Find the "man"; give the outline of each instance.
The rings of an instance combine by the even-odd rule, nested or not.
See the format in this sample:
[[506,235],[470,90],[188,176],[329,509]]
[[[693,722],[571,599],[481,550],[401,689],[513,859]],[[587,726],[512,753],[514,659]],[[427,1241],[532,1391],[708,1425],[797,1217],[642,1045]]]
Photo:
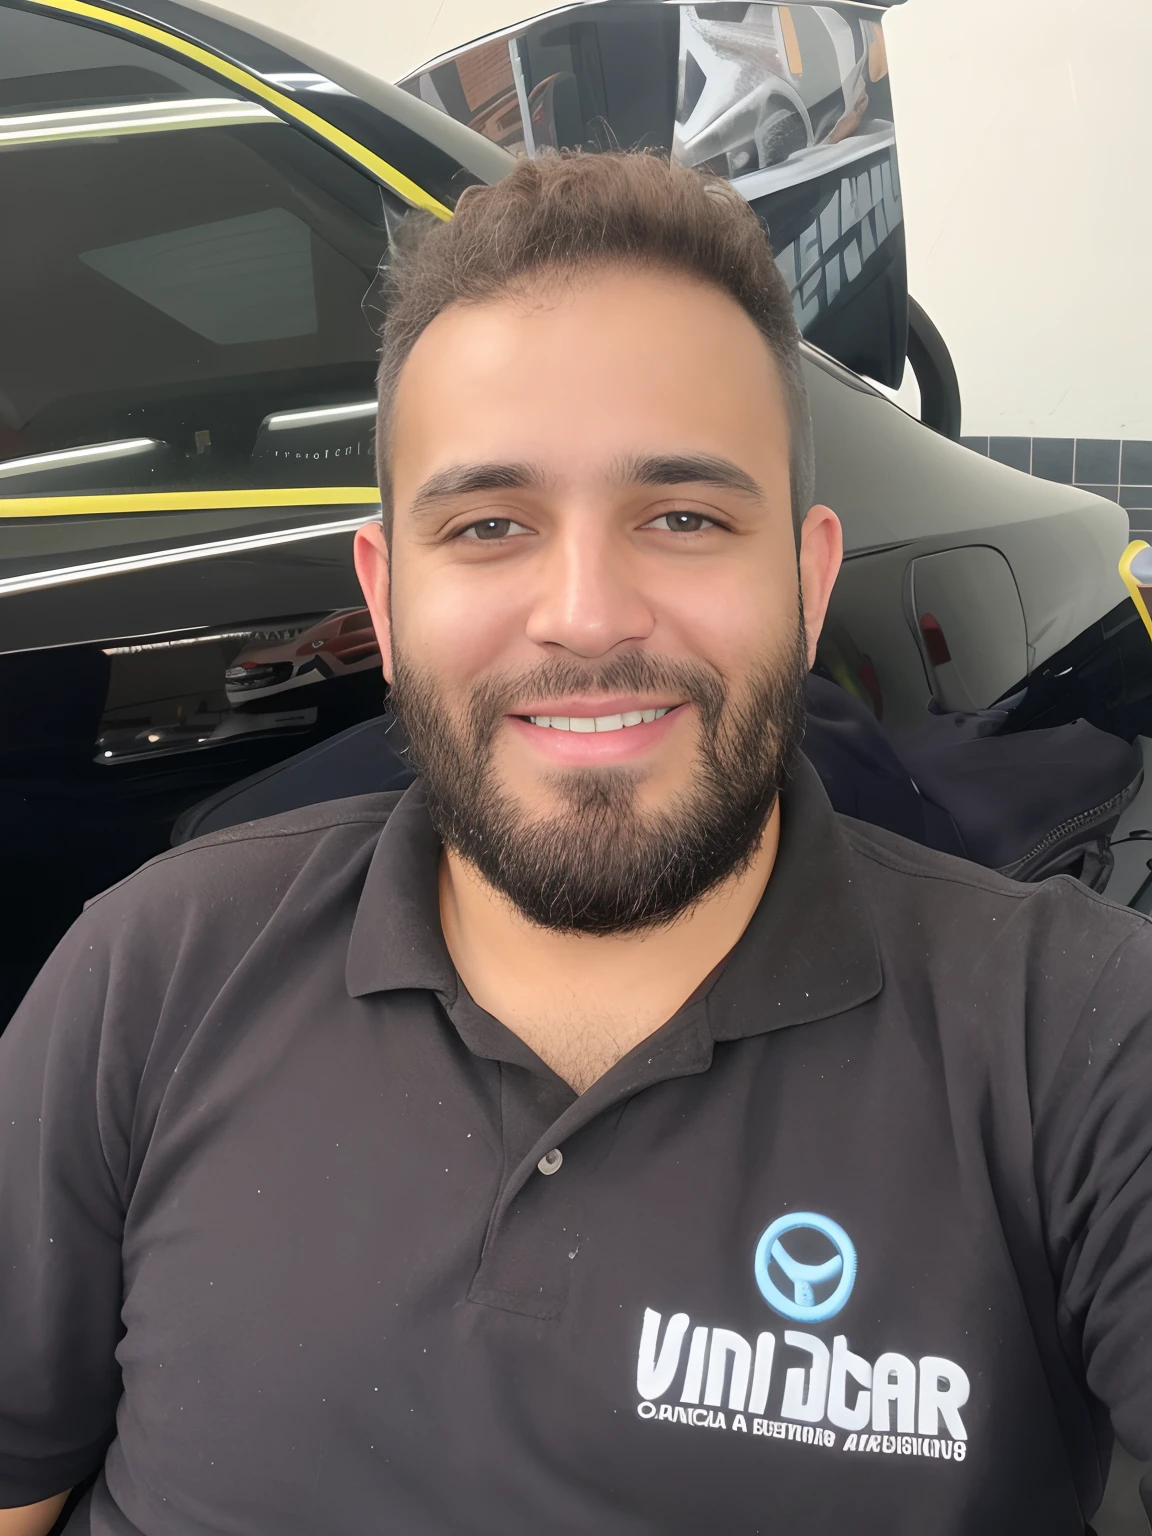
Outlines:
[[727,187],[646,156],[528,161],[399,253],[381,371],[380,468],[386,518],[360,532],[356,558],[399,714],[424,775],[407,793],[339,802],[191,842],[97,899],[57,950],[0,1048],[0,1534],[45,1532],[69,1486],[102,1469],[70,1529],[102,1536],[293,1533],[973,1533],[1081,1533],[1100,1497],[1113,1426],[1135,1455],[1152,1459],[1152,1047],[1146,991],[1152,944],[1145,921],[1064,880],[1029,888],[835,816],[798,752],[802,690],[841,554],[836,516],[813,502],[810,430],[788,297],[755,216]]

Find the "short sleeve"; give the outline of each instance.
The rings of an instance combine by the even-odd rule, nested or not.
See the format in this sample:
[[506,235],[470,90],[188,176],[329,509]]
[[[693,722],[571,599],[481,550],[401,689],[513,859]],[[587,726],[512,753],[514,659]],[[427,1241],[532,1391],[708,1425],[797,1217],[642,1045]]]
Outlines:
[[104,1027],[114,964],[97,919],[89,911],[60,943],[0,1040],[0,1507],[17,1507],[65,1490],[98,1468],[113,1436],[120,1383],[115,1351],[121,1335],[122,1174],[116,1169],[116,1138],[108,1132],[117,1066],[110,1058]]
[[[1113,952],[1088,999],[1035,1114],[1036,1172],[1045,1214],[1049,1252],[1059,1291],[1059,1323],[1067,1352],[1080,1363],[1089,1390],[1107,1408],[1118,1440],[1140,1461],[1152,1461],[1152,925],[1143,924]],[[1146,1478],[1143,1499],[1152,1514],[1152,1494]]]

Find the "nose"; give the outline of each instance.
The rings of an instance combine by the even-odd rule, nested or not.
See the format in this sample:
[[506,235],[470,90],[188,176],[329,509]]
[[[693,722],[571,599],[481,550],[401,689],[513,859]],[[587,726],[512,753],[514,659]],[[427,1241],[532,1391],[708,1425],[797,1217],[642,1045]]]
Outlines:
[[626,541],[616,536],[593,516],[575,515],[551,541],[539,568],[527,626],[527,637],[538,645],[560,647],[581,657],[600,657],[618,646],[647,639],[655,628],[655,614],[640,588],[639,578]]

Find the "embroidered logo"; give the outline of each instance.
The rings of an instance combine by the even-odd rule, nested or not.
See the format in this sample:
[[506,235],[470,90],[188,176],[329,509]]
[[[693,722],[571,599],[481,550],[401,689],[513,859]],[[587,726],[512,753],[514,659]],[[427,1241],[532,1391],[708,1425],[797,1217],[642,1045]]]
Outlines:
[[[826,1216],[813,1213],[796,1213],[776,1218],[762,1234],[755,1250],[754,1271],[758,1287],[768,1305],[781,1316],[792,1321],[814,1324],[828,1320],[841,1311],[850,1296],[856,1277],[856,1252],[853,1244],[843,1228]],[[814,1264],[797,1262],[783,1241],[787,1236],[803,1231],[816,1232],[832,1246],[833,1253],[822,1262]],[[778,1272],[787,1283],[789,1291],[782,1289],[775,1277]]]

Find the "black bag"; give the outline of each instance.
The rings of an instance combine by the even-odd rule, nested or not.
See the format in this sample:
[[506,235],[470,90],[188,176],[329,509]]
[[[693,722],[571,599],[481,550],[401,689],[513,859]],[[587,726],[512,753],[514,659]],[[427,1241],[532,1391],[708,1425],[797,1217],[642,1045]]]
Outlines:
[[1113,864],[1108,838],[1143,781],[1142,757],[1138,747],[1082,721],[1051,729],[1002,734],[1008,710],[989,710],[966,714],[933,714],[921,729],[891,742],[869,710],[828,680],[810,674],[807,689],[809,720],[804,746],[837,809],[949,853],[958,853],[1017,880],[1035,881],[1057,873],[1071,873],[1097,891],[1105,885]]
[[900,743],[900,753],[922,794],[946,806],[961,830],[969,857],[1016,880],[1036,881],[1058,873],[1071,873],[1096,891],[1104,888],[1114,864],[1108,840],[1123,812],[1138,793],[1144,776],[1140,747],[1080,720],[1059,727],[1005,734],[983,729],[995,711],[973,714],[941,716],[928,727]]
[[966,844],[950,814],[937,803],[924,797],[893,745],[869,709],[841,687],[815,674],[809,674],[806,687],[806,729],[802,750],[817,771],[836,811],[884,828],[916,842],[960,857],[967,856]]

